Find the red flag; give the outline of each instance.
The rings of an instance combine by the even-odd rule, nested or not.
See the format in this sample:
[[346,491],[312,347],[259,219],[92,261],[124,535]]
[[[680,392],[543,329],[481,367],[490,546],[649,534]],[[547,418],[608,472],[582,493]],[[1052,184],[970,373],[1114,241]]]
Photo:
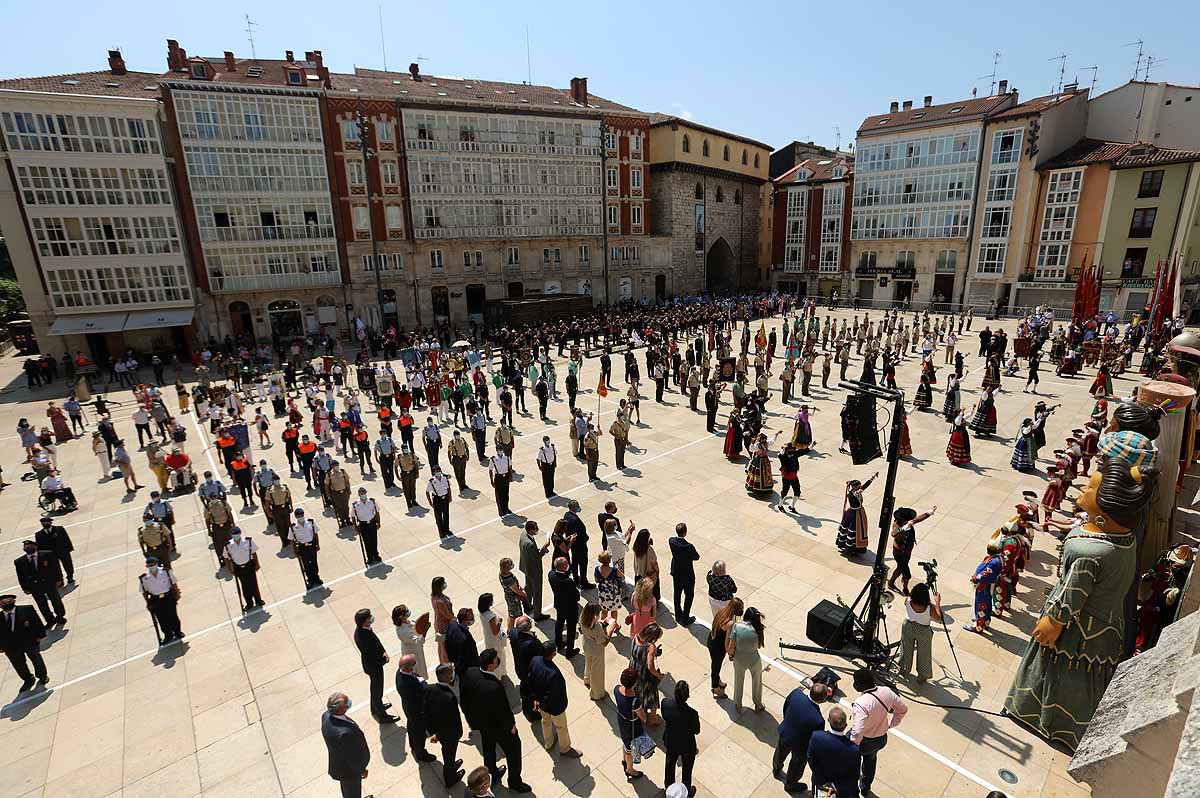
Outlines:
[[598,395],[603,398],[607,396],[608,392],[603,376],[601,376],[597,390]]
[[1102,265],[1098,263],[1095,266],[1095,280],[1093,289],[1094,293],[1094,299],[1091,311],[1092,315],[1098,315],[1100,307],[1100,298],[1103,287],[1103,276]]
[[1170,320],[1174,314],[1174,292],[1176,276],[1176,260],[1171,261],[1163,287],[1163,296],[1161,303],[1163,309],[1160,317],[1163,322]]

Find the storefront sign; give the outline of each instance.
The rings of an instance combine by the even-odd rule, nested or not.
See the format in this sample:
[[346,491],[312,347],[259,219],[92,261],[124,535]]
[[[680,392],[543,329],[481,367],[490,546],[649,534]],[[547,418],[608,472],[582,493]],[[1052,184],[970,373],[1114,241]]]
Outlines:
[[1126,278],[1119,281],[1122,288],[1141,288],[1148,289],[1153,288],[1154,282],[1153,278]]
[[1038,290],[1075,290],[1075,283],[1066,283],[1058,281],[1042,282],[1036,282],[1030,281],[1028,282],[1019,282],[1017,287],[1021,290],[1035,289]]

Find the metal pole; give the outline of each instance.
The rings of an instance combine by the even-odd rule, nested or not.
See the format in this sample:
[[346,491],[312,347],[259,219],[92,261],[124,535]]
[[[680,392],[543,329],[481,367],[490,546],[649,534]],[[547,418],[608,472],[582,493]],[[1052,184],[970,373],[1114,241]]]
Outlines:
[[604,282],[604,301],[606,307],[610,306],[609,285],[609,252],[607,214],[607,188],[606,165],[606,125],[602,114],[599,128],[600,134],[601,168],[600,179],[602,206],[601,220],[603,248],[603,265],[602,270]]
[[159,647],[163,647],[164,643],[163,637],[161,633],[157,618],[150,606],[149,600],[147,597],[146,606],[151,618],[153,627]]
[[353,524],[357,538],[359,542],[365,568],[369,567],[367,553],[361,530],[360,525],[356,520]]
[[376,297],[379,313],[379,332],[382,333],[384,324],[384,313],[383,292],[374,214],[374,202],[372,194],[372,186],[369,168],[369,162],[375,154],[369,147],[367,139],[369,128],[369,123],[363,111],[361,95],[357,100],[356,111],[356,116],[360,148],[364,161],[364,178],[366,182],[366,190],[368,202],[368,219],[372,250],[372,263],[375,276],[376,290]]

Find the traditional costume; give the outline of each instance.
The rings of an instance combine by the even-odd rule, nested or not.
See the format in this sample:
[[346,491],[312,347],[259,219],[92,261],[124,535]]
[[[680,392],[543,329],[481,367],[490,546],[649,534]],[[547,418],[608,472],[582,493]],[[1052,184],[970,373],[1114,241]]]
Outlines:
[[809,419],[809,412],[807,406],[803,406],[797,411],[791,443],[796,447],[798,452],[804,453],[810,450],[813,442],[811,426]]
[[844,501],[843,512],[836,539],[836,545],[843,555],[850,556],[865,553],[869,544],[868,529],[868,522],[863,500],[863,492],[875,481],[873,477],[865,482],[853,479],[847,483]]
[[1041,498],[1043,517],[1042,527],[1044,531],[1050,530],[1046,522],[1052,517],[1053,511],[1058,509],[1065,493],[1065,488],[1059,475],[1057,466],[1048,466],[1047,471],[1048,480]]
[[1091,420],[1098,425],[1102,432],[1108,424],[1108,407],[1106,399],[1100,398],[1095,403],[1091,415]]
[[901,403],[898,407],[900,414],[900,420],[902,427],[898,456],[901,457],[911,456],[913,452],[911,444],[909,429],[907,421],[907,413]]
[[1034,462],[1031,454],[1034,449],[1033,434],[1033,422],[1029,419],[1025,419],[1021,426],[1015,442],[1012,456],[1010,460],[1010,465],[1013,469],[1023,472],[1034,470]]
[[[993,539],[998,544],[1001,561],[1001,573],[995,584],[993,595],[996,615],[1001,615],[1008,609],[1031,550],[1031,541],[1026,535],[1023,521],[1019,519],[1004,524]],[[1017,509],[1021,512],[1022,506],[1018,504]]]
[[732,459],[739,457],[742,452],[742,439],[743,435],[741,423],[736,412],[731,412],[729,416],[724,446],[724,454],[727,458]]
[[922,365],[922,375],[927,376],[930,385],[936,385],[936,372],[937,370],[933,363],[932,355],[923,358]]
[[945,454],[952,465],[965,465],[971,463],[970,448],[970,439],[967,429],[964,416],[961,412],[954,418],[952,430]]
[[980,399],[970,423],[970,428],[980,436],[994,435],[997,430],[997,412],[995,407],[994,392],[986,388],[983,397]]
[[774,481],[765,436],[759,435],[752,445],[749,462],[746,468],[745,488],[750,494],[768,495],[773,492]]
[[952,375],[947,380],[946,393],[942,411],[943,416],[947,422],[953,422],[954,418],[958,415],[960,408],[960,399],[959,380]]
[[983,560],[977,568],[971,580],[975,587],[974,610],[974,622],[963,627],[968,631],[982,633],[988,628],[993,612],[993,587],[999,578],[1002,568],[1001,558],[993,550],[995,545],[989,544],[988,552]]
[[984,374],[981,386],[986,392],[989,389],[995,389],[1000,387],[1000,364],[998,355],[990,355],[984,368]]
[[923,409],[930,407],[932,403],[932,396],[927,374],[922,373],[920,377],[920,382],[914,396],[913,403],[914,408]]
[[1113,391],[1112,381],[1109,375],[1109,368],[1107,364],[1102,364],[1099,369],[1095,379],[1092,385],[1089,389],[1089,393],[1098,398],[1103,398],[1112,395]]

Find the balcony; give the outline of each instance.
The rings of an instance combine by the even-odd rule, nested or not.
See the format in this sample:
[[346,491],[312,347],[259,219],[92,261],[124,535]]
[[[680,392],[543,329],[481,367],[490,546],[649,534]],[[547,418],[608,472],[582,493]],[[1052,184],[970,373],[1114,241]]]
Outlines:
[[226,276],[218,271],[209,273],[210,291],[215,294],[222,294],[255,291],[286,290],[290,289],[338,285],[342,282],[340,271],[335,268],[329,271],[315,272]]

